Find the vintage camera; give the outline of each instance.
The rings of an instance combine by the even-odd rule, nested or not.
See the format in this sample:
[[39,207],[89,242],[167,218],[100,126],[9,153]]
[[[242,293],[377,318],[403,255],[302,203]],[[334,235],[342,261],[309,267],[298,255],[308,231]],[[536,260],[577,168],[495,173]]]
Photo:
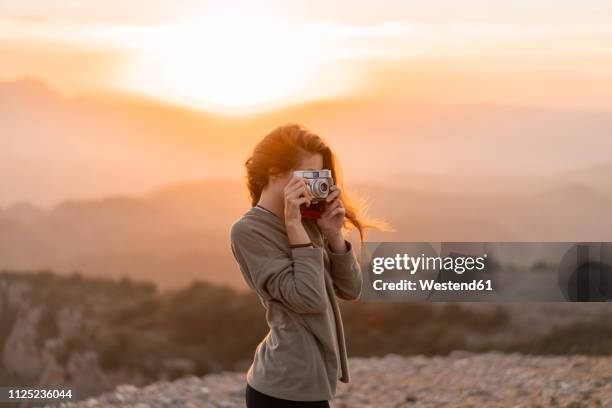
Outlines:
[[303,218],[319,218],[321,214],[325,209],[325,200],[329,195],[331,186],[333,185],[332,170],[324,169],[322,170],[304,170],[294,171],[294,176],[302,178],[308,183],[309,190],[313,197],[312,201],[309,206],[302,205],[300,209]]

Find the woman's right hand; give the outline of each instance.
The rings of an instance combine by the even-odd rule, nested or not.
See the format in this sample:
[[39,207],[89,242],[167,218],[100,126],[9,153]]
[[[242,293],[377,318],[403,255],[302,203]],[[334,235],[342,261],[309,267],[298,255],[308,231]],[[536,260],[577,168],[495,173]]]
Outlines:
[[305,180],[299,177],[293,176],[284,189],[285,199],[284,211],[285,223],[290,244],[304,244],[311,241],[303,226],[301,220],[300,206],[303,204],[309,205],[312,199],[312,196]]
[[292,225],[301,224],[301,219],[300,206],[303,204],[309,205],[312,199],[312,196],[305,179],[293,176],[284,189],[285,201],[284,209],[285,223],[287,226]]

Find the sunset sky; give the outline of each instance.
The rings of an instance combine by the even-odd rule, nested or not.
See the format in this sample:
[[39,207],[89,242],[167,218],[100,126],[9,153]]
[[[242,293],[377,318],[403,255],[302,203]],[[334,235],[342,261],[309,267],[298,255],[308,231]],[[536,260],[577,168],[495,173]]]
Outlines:
[[0,82],[28,76],[38,78],[64,94],[111,92],[133,92],[180,104],[223,113],[248,113],[308,100],[359,97],[445,102],[489,102],[541,106],[603,109],[609,106],[612,87],[612,3],[606,0],[564,1],[523,0],[510,2],[481,0],[424,2],[414,1],[357,2],[351,1],[265,2],[139,1],[22,1],[0,2]]
[[504,191],[511,185],[522,190],[535,183],[534,191],[551,188],[558,183],[589,183],[596,178],[607,186],[612,165],[612,3],[608,0],[559,1],[530,0],[508,1],[475,0],[419,1],[179,1],[159,0],[59,1],[0,1],[0,174],[10,176],[0,178],[0,208],[21,201],[50,206],[72,198],[97,198],[117,194],[138,194],[183,180],[220,179],[242,180],[244,161],[257,141],[280,123],[299,122],[323,136],[332,146],[351,185],[364,183],[411,188]]

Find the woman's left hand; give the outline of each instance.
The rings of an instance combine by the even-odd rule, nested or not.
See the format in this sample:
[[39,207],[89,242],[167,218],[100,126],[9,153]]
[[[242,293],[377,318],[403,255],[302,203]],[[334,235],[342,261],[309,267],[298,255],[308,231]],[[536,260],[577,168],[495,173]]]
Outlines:
[[326,199],[326,206],[325,210],[317,220],[317,224],[324,237],[329,241],[333,251],[340,253],[346,251],[345,241],[342,235],[342,228],[344,224],[345,216],[345,210],[340,199],[340,189],[335,185],[330,188],[330,193]]

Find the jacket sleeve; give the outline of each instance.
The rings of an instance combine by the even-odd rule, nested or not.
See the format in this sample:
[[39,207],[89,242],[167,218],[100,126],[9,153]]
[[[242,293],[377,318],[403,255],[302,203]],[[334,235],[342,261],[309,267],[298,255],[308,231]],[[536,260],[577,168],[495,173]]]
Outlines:
[[331,266],[331,274],[334,284],[334,289],[337,297],[346,300],[355,300],[360,297],[362,288],[362,274],[360,266],[354,254],[351,242],[345,241],[347,246],[347,251],[342,254],[334,253],[329,246],[329,242],[324,244],[329,257]]
[[257,231],[248,224],[236,224],[232,227],[231,236],[232,250],[240,266],[251,278],[255,290],[265,299],[272,299],[280,302],[295,313],[320,313],[326,310],[328,301],[325,286],[323,249],[306,247],[291,249],[291,257],[271,242],[264,234]]

